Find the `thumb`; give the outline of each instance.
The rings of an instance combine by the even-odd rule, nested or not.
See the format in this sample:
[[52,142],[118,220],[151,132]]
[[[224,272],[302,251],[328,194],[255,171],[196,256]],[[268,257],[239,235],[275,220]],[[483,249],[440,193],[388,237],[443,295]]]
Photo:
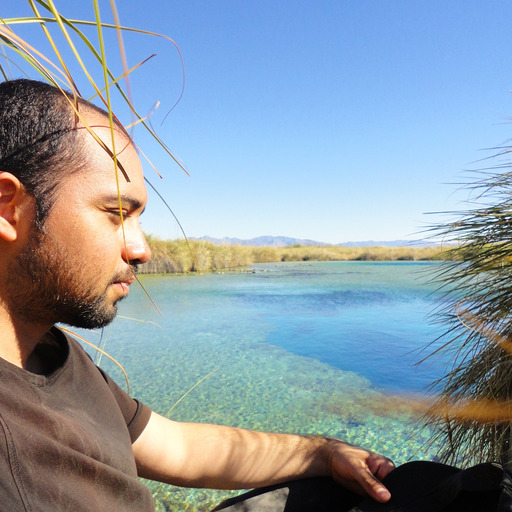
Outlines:
[[364,489],[370,497],[379,502],[383,503],[387,502],[391,498],[391,494],[387,488],[369,471],[361,474],[360,484]]

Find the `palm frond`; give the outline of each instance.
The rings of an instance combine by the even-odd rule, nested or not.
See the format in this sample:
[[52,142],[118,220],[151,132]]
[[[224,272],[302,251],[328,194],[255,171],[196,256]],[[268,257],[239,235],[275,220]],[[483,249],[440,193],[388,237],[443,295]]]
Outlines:
[[[439,397],[430,411],[429,424],[438,426],[437,438],[442,441],[445,448],[440,457],[447,462],[461,464],[495,460],[507,464],[511,464],[512,378],[512,174],[509,163],[479,173],[479,179],[468,186],[474,194],[474,202],[468,210],[458,214],[456,220],[435,228],[434,233],[456,245],[448,251],[450,262],[445,263],[438,269],[435,279],[443,293],[441,304],[435,314],[435,320],[444,326],[442,351],[448,355],[451,365],[445,376],[432,385],[439,393]],[[499,156],[507,155],[511,148],[500,148]]]

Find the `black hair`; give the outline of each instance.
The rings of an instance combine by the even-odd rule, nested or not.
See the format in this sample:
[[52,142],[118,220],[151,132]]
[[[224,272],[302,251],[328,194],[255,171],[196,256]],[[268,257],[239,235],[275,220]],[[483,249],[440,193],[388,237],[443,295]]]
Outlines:
[[[0,83],[0,171],[6,171],[17,177],[24,186],[27,192],[35,198],[36,205],[35,220],[37,226],[41,228],[54,202],[59,182],[63,176],[79,170],[87,160],[84,149],[84,138],[76,128],[77,117],[67,98],[74,101],[72,95],[46,83],[27,79],[17,79]],[[108,116],[104,110],[78,97],[78,105],[101,113]]]

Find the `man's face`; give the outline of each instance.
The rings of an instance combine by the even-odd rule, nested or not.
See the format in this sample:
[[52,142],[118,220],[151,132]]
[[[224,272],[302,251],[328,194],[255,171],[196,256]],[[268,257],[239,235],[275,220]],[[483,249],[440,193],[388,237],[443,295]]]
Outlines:
[[[10,267],[8,282],[11,314],[30,323],[49,323],[62,322],[79,327],[92,328],[101,327],[111,322],[117,313],[117,302],[125,297],[134,278],[133,264],[143,263],[151,257],[138,220],[148,200],[141,165],[135,149],[121,133],[116,133],[116,148],[118,158],[129,177],[128,183],[119,170],[119,190],[122,200],[125,240],[119,213],[119,202],[113,161],[91,136],[83,129],[88,159],[83,170],[70,174],[59,185],[55,201],[41,231],[34,226],[28,240]],[[86,114],[86,120],[109,147],[110,132],[105,126],[109,123],[99,113]]]

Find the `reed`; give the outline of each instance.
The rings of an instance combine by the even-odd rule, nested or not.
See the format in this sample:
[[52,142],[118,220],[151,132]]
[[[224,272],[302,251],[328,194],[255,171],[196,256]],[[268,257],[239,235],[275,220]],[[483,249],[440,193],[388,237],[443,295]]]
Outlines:
[[148,240],[152,253],[152,259],[140,269],[141,273],[177,273],[218,271],[230,269],[238,269],[258,263],[309,261],[421,261],[442,260],[446,258],[447,253],[446,249],[438,246],[425,247],[357,247],[321,246],[256,247],[252,246],[230,245],[217,245],[210,242],[199,241],[173,240],[162,240],[152,236],[148,236]]

